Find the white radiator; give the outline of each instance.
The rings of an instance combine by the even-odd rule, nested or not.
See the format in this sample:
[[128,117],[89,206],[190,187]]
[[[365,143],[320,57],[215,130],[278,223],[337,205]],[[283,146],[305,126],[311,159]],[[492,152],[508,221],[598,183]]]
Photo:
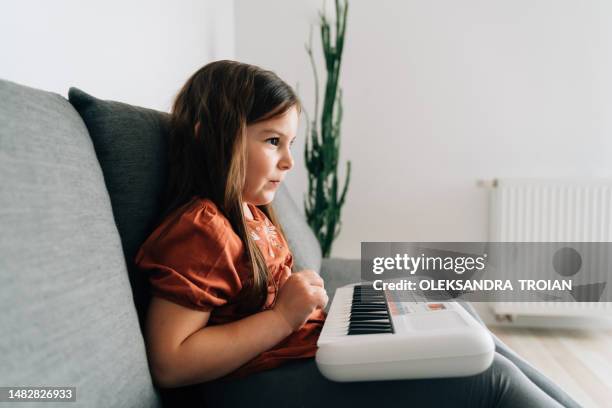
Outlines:
[[[489,240],[495,242],[612,242],[612,180],[542,180],[520,179],[497,179],[490,184],[489,205]],[[612,315],[612,303],[602,302],[560,303],[546,302],[499,302],[492,304],[495,315],[532,315],[551,316]],[[593,277],[605,281],[607,276]],[[602,274],[610,274],[602,270]]]

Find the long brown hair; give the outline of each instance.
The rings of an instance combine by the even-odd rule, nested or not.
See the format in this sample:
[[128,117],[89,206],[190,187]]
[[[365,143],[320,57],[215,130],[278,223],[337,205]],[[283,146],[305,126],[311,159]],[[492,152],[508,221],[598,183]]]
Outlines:
[[[166,188],[163,219],[174,212],[174,221],[194,203],[196,198],[207,198],[214,202],[219,210],[227,219],[244,244],[246,260],[252,266],[253,274],[252,285],[245,285],[237,301],[242,312],[253,312],[259,310],[265,302],[271,277],[263,255],[248,232],[244,215],[242,194],[245,182],[246,168],[246,126],[281,115],[295,105],[300,112],[300,102],[292,89],[274,73],[252,65],[226,60],[211,62],[201,68],[190,77],[176,96],[170,116],[170,135],[168,143],[168,176]],[[282,229],[271,205],[258,206],[282,234]]]

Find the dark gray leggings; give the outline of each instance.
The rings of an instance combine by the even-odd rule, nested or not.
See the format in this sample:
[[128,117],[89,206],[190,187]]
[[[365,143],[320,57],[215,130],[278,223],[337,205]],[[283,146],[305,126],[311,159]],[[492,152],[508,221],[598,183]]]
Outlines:
[[275,369],[255,374],[242,379],[227,381],[219,380],[199,385],[199,393],[209,407],[294,407],[343,406],[372,408],[398,406],[427,407],[523,407],[559,407],[563,406],[533,383],[520,369],[504,356],[496,352],[492,365],[484,372],[475,376],[456,378],[340,383],[328,381],[319,372],[313,358],[297,360]]
[[[321,376],[313,359],[299,360],[273,370],[230,382],[217,381],[169,390],[163,390],[161,395],[167,407],[202,406],[202,400],[209,402],[204,406],[217,407],[267,406],[267,408],[329,406],[333,403],[342,404],[349,403],[357,407],[380,408],[388,406],[403,405],[418,407],[467,407],[478,406],[553,407],[564,406],[570,408],[581,407],[569,395],[510,349],[491,332],[496,346],[495,358],[491,367],[479,375],[461,378],[348,383],[332,383]],[[470,303],[459,302],[465,309],[484,325]]]

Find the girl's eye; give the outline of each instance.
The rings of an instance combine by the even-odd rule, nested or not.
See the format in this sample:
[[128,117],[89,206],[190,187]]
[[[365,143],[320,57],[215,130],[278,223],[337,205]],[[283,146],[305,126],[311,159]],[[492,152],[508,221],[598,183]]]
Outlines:
[[272,145],[278,146],[278,145],[280,138],[276,137],[272,137],[274,138],[270,138],[266,140],[268,142],[273,141]]

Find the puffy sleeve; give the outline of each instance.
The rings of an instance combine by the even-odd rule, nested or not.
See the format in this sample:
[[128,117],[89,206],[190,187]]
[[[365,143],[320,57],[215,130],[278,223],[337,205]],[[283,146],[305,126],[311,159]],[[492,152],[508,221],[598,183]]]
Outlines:
[[155,230],[142,246],[136,256],[135,263],[143,272],[148,273],[151,290],[151,294],[196,310],[209,311],[216,307],[223,306],[240,292],[242,285],[237,265],[243,252],[242,243],[224,216],[220,214],[212,202],[201,201],[176,216],[171,216]]

